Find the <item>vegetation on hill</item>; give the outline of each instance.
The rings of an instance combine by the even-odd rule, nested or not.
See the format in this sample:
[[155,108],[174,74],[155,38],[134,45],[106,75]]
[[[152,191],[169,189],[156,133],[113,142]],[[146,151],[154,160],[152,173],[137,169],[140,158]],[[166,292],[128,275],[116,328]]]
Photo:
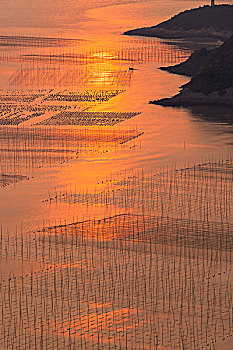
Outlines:
[[233,35],[221,46],[216,50],[214,56],[209,60],[209,64],[205,67],[197,74],[196,74],[186,86],[190,91],[197,92],[209,93],[214,91],[228,88],[233,87]]
[[157,28],[164,28],[174,30],[172,29],[177,29],[181,28],[185,30],[193,30],[203,28],[213,28],[217,30],[224,31],[229,31],[233,32],[233,5],[219,5],[213,7],[209,6],[205,6],[189,10],[187,10],[176,15],[169,20],[157,25]]
[[189,76],[193,76],[199,73],[201,69],[208,65],[213,58],[216,51],[216,49],[208,50],[206,48],[202,48],[202,49],[193,52],[189,58],[184,62],[181,63],[174,66],[164,67],[160,67],[159,69],[172,73],[176,74]]
[[200,36],[205,37],[214,37],[218,39],[227,39],[233,32],[233,5],[218,5],[216,6],[205,6],[189,10],[187,10],[176,15],[170,19],[155,26],[136,29],[127,31],[123,34],[130,35],[153,36],[164,38],[179,38]]

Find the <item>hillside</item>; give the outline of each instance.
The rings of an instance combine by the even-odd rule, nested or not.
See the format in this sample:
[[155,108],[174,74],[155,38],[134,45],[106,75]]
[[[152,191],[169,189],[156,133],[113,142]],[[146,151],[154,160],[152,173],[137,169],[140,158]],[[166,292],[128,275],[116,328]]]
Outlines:
[[226,89],[233,86],[233,36],[225,42],[220,48],[216,50],[214,56],[210,61],[208,65],[202,69],[200,73],[196,74],[192,79],[186,86],[190,91],[208,93],[222,89]]
[[215,6],[206,6],[184,11],[176,15],[170,19],[155,26],[136,29],[125,32],[124,35],[134,35],[165,38],[168,39],[195,38],[193,37],[204,38],[202,37],[224,40],[230,37],[233,32],[233,5],[219,5]]
[[203,48],[197,51],[194,51],[186,61],[176,65],[172,66],[165,67],[161,67],[158,69],[165,71],[176,74],[189,76],[193,76],[199,73],[201,69],[207,66],[213,58],[216,52],[216,49],[208,50],[205,48]]
[[169,99],[164,99],[151,102],[153,103],[166,106],[185,106],[209,104],[232,106],[233,108],[233,36],[232,36],[217,49],[213,50],[211,54],[207,53],[209,60],[207,60],[206,64],[198,73],[194,75],[190,82],[183,86],[181,92],[177,95]]

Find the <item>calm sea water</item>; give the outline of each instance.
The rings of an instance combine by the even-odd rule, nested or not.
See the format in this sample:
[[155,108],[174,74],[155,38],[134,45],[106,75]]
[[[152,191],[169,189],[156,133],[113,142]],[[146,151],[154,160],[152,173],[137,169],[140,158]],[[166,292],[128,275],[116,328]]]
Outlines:
[[[232,139],[233,127],[231,119],[232,111],[224,108],[201,108],[189,109],[165,108],[147,104],[150,100],[174,95],[182,84],[187,82],[188,78],[169,74],[156,69],[160,66],[178,63],[186,58],[191,52],[187,43],[181,46],[173,43],[164,43],[157,39],[125,37],[121,35],[125,30],[136,27],[153,25],[173,15],[181,10],[198,6],[207,3],[203,1],[116,1],[100,0],[92,1],[26,0],[22,1],[2,0],[0,4],[0,35],[13,35],[76,38],[82,39],[79,45],[71,48],[45,48],[1,46],[0,79],[1,90],[58,89],[55,73],[64,74],[64,70],[76,76],[78,69],[82,69],[76,89],[83,88],[121,88],[125,92],[105,103],[96,105],[93,110],[99,112],[142,112],[135,117],[118,125],[121,128],[135,129],[144,134],[128,146],[110,153],[94,155],[90,157],[82,156],[78,160],[49,169],[37,169],[29,181],[25,181],[0,191],[0,208],[2,223],[8,227],[13,227],[21,222],[29,229],[44,223],[59,221],[71,222],[77,215],[89,215],[76,207],[65,204],[51,204],[42,202],[49,195],[68,187],[93,190],[97,184],[117,173],[143,168],[145,172],[155,171],[164,166],[172,167],[176,165],[190,164],[207,159],[224,157],[232,152]],[[59,62],[46,61],[46,56],[56,55],[82,55],[82,64],[77,60],[70,65]],[[49,80],[45,68],[54,72]],[[85,57],[85,75],[83,69],[83,57]],[[135,70],[129,72],[129,66]],[[71,85],[71,80],[66,84]]]

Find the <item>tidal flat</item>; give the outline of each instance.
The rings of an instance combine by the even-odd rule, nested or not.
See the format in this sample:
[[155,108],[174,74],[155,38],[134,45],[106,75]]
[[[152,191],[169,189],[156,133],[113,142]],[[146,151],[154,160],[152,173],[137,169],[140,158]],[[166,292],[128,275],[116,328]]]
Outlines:
[[58,349],[168,349],[173,350],[222,349],[231,346],[233,332],[232,263],[233,224],[232,219],[233,172],[232,143],[233,127],[229,110],[225,108],[166,108],[149,104],[149,100],[163,98],[178,93],[180,86],[188,82],[188,77],[172,76],[158,67],[174,65],[186,60],[194,50],[188,42],[166,41],[155,38],[126,37],[121,34],[129,29],[158,23],[186,8],[196,7],[196,1],[154,2],[136,2],[98,1],[92,2],[42,1],[38,4],[24,0],[17,2],[0,3],[0,215],[1,219],[0,248],[0,349]]

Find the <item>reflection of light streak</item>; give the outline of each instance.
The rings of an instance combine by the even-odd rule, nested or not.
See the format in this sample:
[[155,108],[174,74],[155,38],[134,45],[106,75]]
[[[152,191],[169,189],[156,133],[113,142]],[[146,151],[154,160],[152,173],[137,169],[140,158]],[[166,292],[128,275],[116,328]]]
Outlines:
[[101,52],[96,52],[92,54],[91,54],[90,58],[94,58],[107,59],[112,59],[117,58],[117,55],[113,55],[112,52],[99,51]]
[[[111,332],[113,335],[116,330],[119,332],[128,329],[132,329],[132,323],[131,319],[136,315],[137,309],[125,308],[116,309],[112,310],[112,305],[105,303],[101,304],[93,303],[88,305],[83,311],[82,309],[82,315],[78,314],[68,321],[63,321],[61,324],[59,321],[55,323],[50,323],[49,326],[43,328],[44,331],[63,334],[67,336],[84,337],[84,336],[97,339],[97,333],[101,331],[102,333],[107,332]],[[103,342],[109,343],[109,341],[113,341],[106,336]],[[133,325],[133,328],[138,326],[135,318]],[[102,312],[104,308],[106,311]]]
[[9,85],[17,87],[19,86],[40,87],[60,87],[65,86],[90,85],[98,85],[101,89],[101,86],[128,86],[130,83],[132,75],[132,71],[127,70],[117,66],[112,65],[108,65],[90,64],[92,65],[77,68],[75,67],[70,68],[62,67],[49,67],[45,68],[39,67],[28,67],[22,68],[12,74],[9,80]]

